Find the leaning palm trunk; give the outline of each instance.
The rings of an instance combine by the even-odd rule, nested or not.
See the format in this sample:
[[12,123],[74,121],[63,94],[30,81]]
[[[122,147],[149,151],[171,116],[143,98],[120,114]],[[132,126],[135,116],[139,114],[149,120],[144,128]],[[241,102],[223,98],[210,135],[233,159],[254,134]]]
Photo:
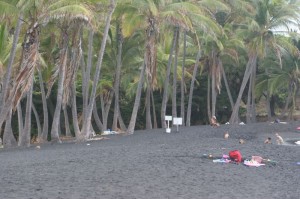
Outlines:
[[135,126],[137,115],[137,114],[139,107],[140,101],[142,90],[143,85],[144,81],[144,75],[146,67],[146,65],[144,62],[142,69],[140,73],[139,83],[138,84],[135,100],[132,113],[131,116],[130,122],[127,130],[127,134],[133,134],[134,132]]
[[[103,132],[104,128],[103,129],[103,125],[100,118],[97,110],[97,107],[96,102],[93,108],[93,115],[95,123],[98,128],[100,132]],[[116,130],[115,128],[114,130]]]
[[81,137],[77,140],[79,141],[83,141],[87,139],[90,135],[90,131],[91,123],[92,112],[96,96],[97,84],[99,80],[102,63],[104,53],[108,35],[109,28],[110,26],[111,18],[116,6],[115,0],[110,0],[110,6],[107,18],[106,19],[106,23],[102,41],[101,46],[99,51],[98,60],[96,65],[96,69],[94,77],[94,82],[89,100],[89,104],[86,110],[85,109],[86,113],[84,118],[83,125],[81,132]]
[[226,89],[230,103],[231,107],[231,111],[233,108],[234,104],[232,96],[228,83],[226,75],[222,62],[221,61],[220,67],[222,68],[220,68],[222,73],[223,79]]
[[199,61],[201,56],[201,51],[199,50],[196,57],[196,62],[194,67],[193,74],[191,82],[190,90],[189,94],[188,103],[186,122],[186,126],[190,126],[191,116],[192,100],[193,97],[194,83],[196,79],[198,69],[199,65]]
[[6,120],[5,127],[3,135],[3,144],[5,148],[12,147],[16,146],[17,144],[17,142],[13,134],[12,129],[11,123],[12,111],[10,111],[10,112],[7,116]]
[[38,133],[37,140],[36,140],[39,144],[42,137],[42,131],[41,124],[38,113],[33,102],[32,101],[31,107],[32,105],[32,110],[34,114],[38,130]]
[[161,116],[161,124],[162,128],[166,128],[165,118],[166,114],[166,110],[168,99],[168,93],[169,81],[170,77],[171,67],[173,56],[173,52],[175,48],[176,44],[177,34],[178,32],[175,30],[174,29],[173,35],[172,48],[171,46],[169,57],[167,66],[166,77],[164,83],[164,90],[162,99]]
[[239,121],[239,109],[242,97],[244,91],[250,76],[252,72],[252,67],[256,67],[257,55],[256,53],[252,53],[254,54],[250,54],[249,58],[244,75],[241,87],[235,104],[233,108],[232,114],[230,119],[230,123],[233,124],[238,123]]
[[252,123],[256,122],[255,102],[255,88],[256,70],[256,66],[254,66],[252,72],[252,74],[250,76],[249,88],[248,92],[247,101],[247,111],[246,115],[247,117],[246,119],[247,123]]
[[22,56],[21,65],[20,69],[15,79],[11,90],[8,96],[6,101],[5,99],[5,106],[2,107],[0,115],[0,127],[1,127],[7,115],[12,108],[15,109],[19,103],[23,95],[30,90],[35,69],[37,65],[39,54],[38,50],[39,48],[39,26],[36,22],[29,27],[26,33],[23,44]]
[[[18,42],[20,31],[23,19],[21,18],[23,17],[22,13],[21,13],[18,18],[18,20],[15,32],[14,33],[13,42],[10,54],[9,61],[7,68],[6,75],[5,73],[2,89],[2,93],[0,101],[0,111],[2,110],[2,106],[5,105],[6,100],[8,92],[8,88],[11,76],[12,69],[15,56]],[[1,128],[2,124],[0,127]]]

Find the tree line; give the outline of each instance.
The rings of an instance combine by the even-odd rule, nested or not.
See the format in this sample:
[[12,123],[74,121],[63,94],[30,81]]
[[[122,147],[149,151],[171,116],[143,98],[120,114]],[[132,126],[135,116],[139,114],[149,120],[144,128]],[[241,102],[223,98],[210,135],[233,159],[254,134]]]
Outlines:
[[266,102],[266,110],[269,121],[279,116],[292,118],[296,105],[296,98],[299,88],[299,72],[298,68],[300,43],[297,31],[299,22],[300,6],[299,0],[118,0],[0,0],[0,79],[1,83],[0,104],[0,126],[4,147],[21,146],[30,146],[32,137],[37,137],[37,142],[61,142],[62,136],[75,136],[77,141],[85,141],[95,132],[102,132],[107,129],[133,134],[136,129],[166,128],[165,115],[183,118],[183,125],[206,124],[212,116],[226,115],[230,124],[238,123],[245,118],[246,123],[257,122],[256,104],[263,98]]

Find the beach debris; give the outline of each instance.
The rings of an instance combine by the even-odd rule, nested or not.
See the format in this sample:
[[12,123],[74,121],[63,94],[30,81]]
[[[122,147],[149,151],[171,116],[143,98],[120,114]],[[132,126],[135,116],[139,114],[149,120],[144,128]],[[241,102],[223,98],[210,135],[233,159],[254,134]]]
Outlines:
[[280,119],[276,118],[278,119],[275,119],[274,123],[280,123]]
[[239,139],[239,143],[242,144],[246,143],[245,142],[245,140],[241,139]]
[[296,141],[295,144],[300,145],[300,140],[298,141]]
[[103,132],[101,135],[113,135],[118,133],[115,131],[111,131],[109,128],[108,130]]
[[88,144],[87,142],[87,146],[90,146],[89,142]]
[[266,144],[272,144],[271,139],[271,137],[269,137],[263,142]]
[[93,138],[88,139],[89,141],[92,140],[106,140],[111,138],[103,137],[95,137]]
[[227,122],[225,124],[227,125],[231,123]]
[[237,163],[241,163],[242,161],[242,156],[239,150],[231,150],[233,151],[229,151],[229,156],[231,160],[237,162]]
[[126,131],[123,130],[119,128],[114,129],[115,132],[117,132],[117,134],[126,134]]
[[202,157],[204,158],[213,159],[213,155],[211,154],[203,154]]
[[210,121],[211,125],[211,126],[216,127],[220,126],[220,125],[217,121],[216,116],[213,116]]
[[227,130],[224,134],[224,138],[227,139],[229,138],[229,134]]
[[39,145],[35,147],[37,149],[41,149],[41,147]]
[[265,164],[260,163],[254,160],[244,160],[244,165],[248,166],[257,167],[265,165]]
[[284,142],[283,138],[277,133],[275,133],[275,137],[276,135],[277,140],[276,140],[278,145],[282,145]]

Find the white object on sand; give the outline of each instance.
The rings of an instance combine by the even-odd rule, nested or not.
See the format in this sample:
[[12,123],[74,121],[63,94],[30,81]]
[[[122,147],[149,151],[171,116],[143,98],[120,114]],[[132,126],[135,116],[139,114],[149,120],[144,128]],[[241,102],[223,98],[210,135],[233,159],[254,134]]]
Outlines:
[[240,122],[239,125],[245,125],[245,123],[244,122]]
[[295,144],[300,145],[300,141],[296,141]]
[[252,160],[245,160],[244,163],[245,165],[250,166],[258,167],[266,164],[257,163],[259,162]]
[[110,135],[117,134],[117,132],[115,131],[105,131],[101,134],[104,135]]

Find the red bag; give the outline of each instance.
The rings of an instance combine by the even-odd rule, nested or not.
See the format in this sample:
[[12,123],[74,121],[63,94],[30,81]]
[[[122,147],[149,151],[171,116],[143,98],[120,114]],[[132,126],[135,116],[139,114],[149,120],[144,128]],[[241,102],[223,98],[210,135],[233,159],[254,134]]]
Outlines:
[[240,152],[241,151],[235,150],[231,151],[230,150],[229,155],[230,159],[234,161],[239,163],[242,162],[242,156]]

